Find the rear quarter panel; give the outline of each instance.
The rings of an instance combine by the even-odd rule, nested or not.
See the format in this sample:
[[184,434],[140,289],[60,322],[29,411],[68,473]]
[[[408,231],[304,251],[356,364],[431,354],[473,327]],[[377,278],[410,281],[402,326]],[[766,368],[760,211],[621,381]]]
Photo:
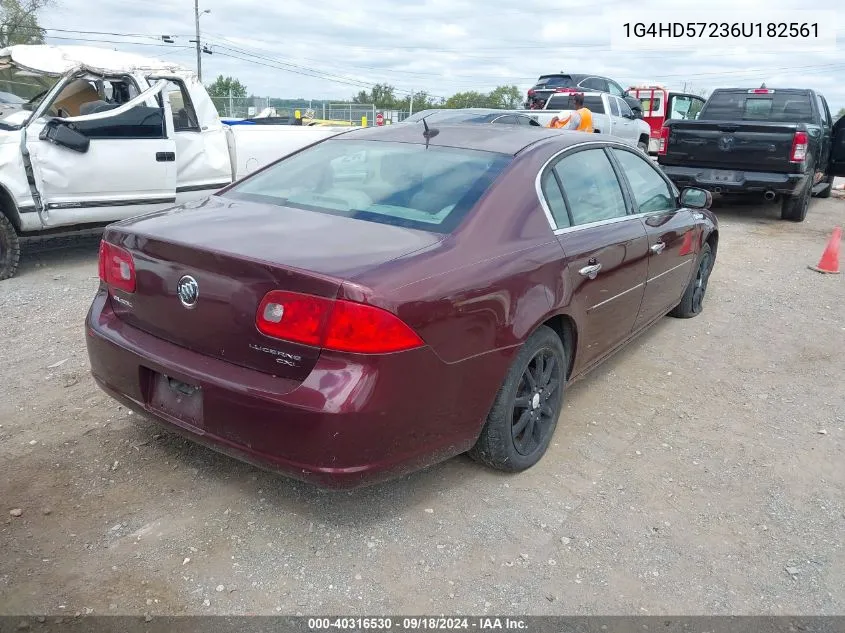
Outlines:
[[547,154],[540,152],[518,157],[455,232],[442,242],[395,261],[344,286],[343,291],[349,298],[366,301],[393,310],[419,334],[444,362],[455,363],[482,354],[501,350],[507,358],[549,315],[556,286],[559,282],[563,253],[547,221],[534,189],[535,177]]

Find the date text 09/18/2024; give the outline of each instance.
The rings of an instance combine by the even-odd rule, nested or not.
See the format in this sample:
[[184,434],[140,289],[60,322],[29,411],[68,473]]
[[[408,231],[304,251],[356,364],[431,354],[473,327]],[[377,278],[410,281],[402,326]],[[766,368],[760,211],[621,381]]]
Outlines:
[[406,617],[399,619],[384,617],[342,617],[338,618],[308,618],[308,630],[313,631],[352,630],[394,631],[401,633],[409,633],[413,631],[435,631],[458,630],[492,631],[503,630],[527,630],[527,624],[523,619],[508,617]]

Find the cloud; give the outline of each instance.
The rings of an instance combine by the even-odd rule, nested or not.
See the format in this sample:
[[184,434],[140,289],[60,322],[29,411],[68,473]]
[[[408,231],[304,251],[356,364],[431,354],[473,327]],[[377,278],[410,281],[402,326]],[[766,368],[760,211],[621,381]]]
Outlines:
[[[212,12],[201,17],[202,39],[213,46],[214,54],[202,56],[205,81],[219,74],[237,76],[255,95],[345,100],[367,85],[389,82],[399,91],[422,90],[445,97],[462,90],[489,90],[500,84],[516,84],[525,92],[540,74],[564,70],[608,75],[624,85],[654,80],[672,87],[704,90],[725,86],[777,85],[815,88],[825,95],[834,111],[845,106],[845,83],[840,79],[845,71],[845,39],[840,28],[836,50],[760,50],[760,46],[736,50],[727,49],[718,41],[702,41],[698,48],[670,49],[666,44],[643,50],[621,50],[613,45],[612,29],[622,28],[617,19],[634,13],[641,22],[672,20],[677,13],[656,0],[635,3],[612,0],[574,0],[576,7],[559,0],[492,0],[482,3],[465,0],[368,0],[365,4],[339,0],[268,2],[264,0],[200,0],[201,8]],[[167,0],[157,3],[128,3],[123,0],[60,0],[60,6],[40,16],[44,27],[154,36],[147,38],[49,32],[53,35],[126,42],[101,44],[195,66],[195,53],[188,40],[193,38],[194,17],[190,1]],[[743,0],[743,12],[754,11],[761,23],[785,10],[805,22],[819,11],[839,11],[839,0],[817,0],[812,7],[788,0]],[[736,1],[712,0],[705,5],[709,21],[730,22]],[[162,34],[179,36],[169,48],[153,38]],[[74,43],[66,40],[47,40],[57,44]]]

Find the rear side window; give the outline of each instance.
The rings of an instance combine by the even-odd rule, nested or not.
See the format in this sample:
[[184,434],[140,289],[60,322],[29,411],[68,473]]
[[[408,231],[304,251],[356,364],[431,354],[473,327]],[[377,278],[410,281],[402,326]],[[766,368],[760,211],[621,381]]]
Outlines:
[[586,79],[579,84],[582,87],[588,90],[595,90],[604,92],[608,92],[607,82],[600,78],[593,77]]
[[571,226],[571,222],[562,193],[553,169],[548,169],[545,173],[541,181],[542,192],[551,214],[554,220],[556,228],[563,228]]
[[169,100],[173,118],[175,131],[200,131],[199,122],[189,95],[184,85],[180,82],[170,81],[165,90]]
[[622,217],[628,214],[620,183],[608,158],[603,149],[591,149],[577,152],[561,159],[554,167],[562,185],[574,226]]
[[228,191],[223,196],[389,224],[444,233],[452,231],[510,162],[513,156],[489,152],[406,143],[330,139],[301,151],[249,177]]
[[713,93],[698,118],[708,120],[738,120],[813,123],[813,111],[809,94],[776,92],[765,94],[750,94],[746,91],[723,91]]

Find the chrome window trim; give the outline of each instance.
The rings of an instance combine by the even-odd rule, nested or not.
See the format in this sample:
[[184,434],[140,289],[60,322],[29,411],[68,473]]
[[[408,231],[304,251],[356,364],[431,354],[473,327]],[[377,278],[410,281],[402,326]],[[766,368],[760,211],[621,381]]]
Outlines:
[[[631,218],[649,215],[654,213],[627,214],[622,217],[599,221],[568,227],[558,228],[542,190],[542,177],[550,164],[561,158],[566,154],[578,149],[589,148],[595,148],[602,149],[615,146],[632,149],[621,141],[610,140],[602,141],[586,141],[570,145],[556,152],[542,164],[535,178],[535,192],[549,224],[555,235],[577,230],[585,229],[626,220]],[[621,188],[623,183],[619,183]]]
[[589,148],[619,148],[644,157],[649,164],[668,185],[672,191],[676,193],[676,200],[680,193],[676,186],[656,167],[648,156],[638,148],[633,147],[621,141],[611,140],[603,140],[601,141],[586,141],[574,144],[556,152],[542,164],[535,178],[535,192],[552,231],[556,236],[567,233],[616,223],[634,218],[642,218],[654,215],[661,215],[667,213],[674,213],[683,209],[683,205],[679,205],[675,210],[657,212],[653,211],[627,214],[623,217],[608,219],[574,226],[558,228],[542,190],[542,177],[550,164],[563,157],[563,155],[578,149]]

